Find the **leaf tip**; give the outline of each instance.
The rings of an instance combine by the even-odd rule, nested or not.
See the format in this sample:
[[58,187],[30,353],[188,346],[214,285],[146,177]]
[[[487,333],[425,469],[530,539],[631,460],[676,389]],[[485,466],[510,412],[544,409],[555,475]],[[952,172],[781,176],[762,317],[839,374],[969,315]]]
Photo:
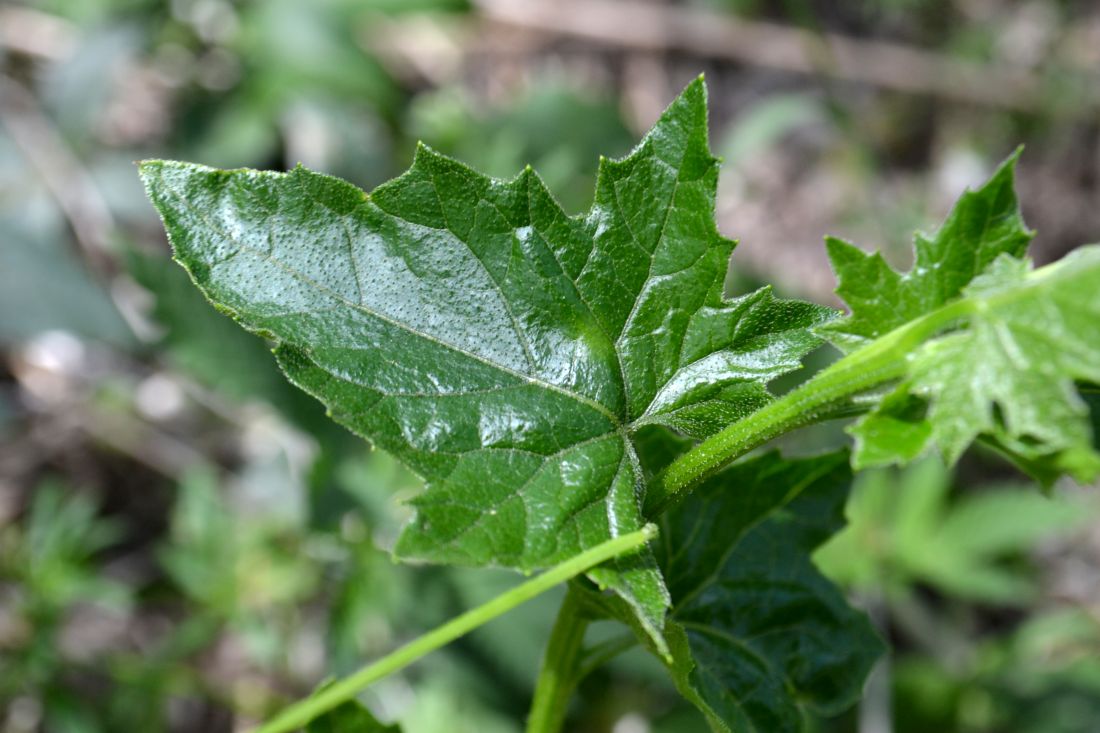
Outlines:
[[1002,185],[1006,183],[1010,186],[1014,186],[1014,181],[1016,168],[1025,146],[1020,145],[997,166],[994,172],[987,181],[977,188],[977,191],[982,191],[997,185]]
[[423,140],[417,140],[414,151],[412,166],[414,167],[419,163],[423,163],[425,159],[431,156],[434,152]]
[[700,73],[689,82],[680,96],[685,96],[702,94],[705,100],[707,90],[706,87],[705,73]]
[[158,159],[145,159],[136,162],[138,173],[140,178],[148,188],[154,176],[162,170],[166,161]]
[[694,105],[701,104],[705,107],[707,103],[707,89],[705,79],[703,74],[698,74],[684,89],[680,96],[680,98]]
[[827,256],[834,270],[839,276],[843,263],[848,261],[865,259],[871,256],[860,248],[852,243],[837,237],[827,235],[824,239]]

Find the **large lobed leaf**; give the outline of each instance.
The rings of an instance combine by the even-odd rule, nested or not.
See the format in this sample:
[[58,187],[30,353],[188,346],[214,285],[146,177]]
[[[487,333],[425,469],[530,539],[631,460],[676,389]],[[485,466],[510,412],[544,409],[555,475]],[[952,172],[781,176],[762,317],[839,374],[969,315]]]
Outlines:
[[[718,235],[713,219],[717,164],[707,148],[705,87],[698,79],[673,103],[638,147],[622,161],[601,160],[594,206],[582,217],[568,217],[530,168],[508,181],[490,179],[421,145],[409,172],[367,194],[343,181],[298,168],[286,174],[219,170],[183,163],[150,161],[140,167],[149,195],[163,217],[176,256],[208,298],[248,329],[275,341],[278,361],[292,381],[324,402],[334,419],[397,455],[427,480],[427,486],[396,548],[399,555],[439,562],[507,566],[527,570],[548,566],[616,535],[640,528],[644,481],[631,436],[640,425],[667,425],[694,437],[702,437],[767,401],[766,382],[793,368],[818,341],[808,330],[832,318],[831,309],[773,298],[768,288],[728,301],[721,289],[734,243]],[[626,599],[657,643],[669,597],[651,555],[643,555],[591,573]]]

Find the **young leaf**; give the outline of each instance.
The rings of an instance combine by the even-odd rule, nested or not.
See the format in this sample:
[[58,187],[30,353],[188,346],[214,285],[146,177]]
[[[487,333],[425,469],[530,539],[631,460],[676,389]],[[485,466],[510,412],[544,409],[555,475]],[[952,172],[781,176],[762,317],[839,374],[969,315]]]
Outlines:
[[879,254],[869,255],[835,238],[828,241],[829,255],[840,282],[837,291],[851,307],[850,315],[816,329],[843,350],[852,352],[891,332],[934,318],[940,333],[951,326],[957,331],[928,338],[907,355],[902,382],[850,430],[857,440],[853,461],[857,468],[911,461],[933,443],[952,462],[979,436],[1046,484],[1064,472],[1086,481],[1100,471],[1100,456],[1092,448],[1086,408],[1074,389],[1074,380],[1095,381],[1100,373],[1100,317],[1100,276],[1094,256],[1080,251],[1055,267],[1033,272],[1021,258],[1033,234],[1024,225],[1013,189],[1013,175],[1018,153],[1009,158],[982,188],[965,193],[935,236],[917,235],[914,268],[903,275],[890,268]]
[[[1086,405],[1077,397],[1073,380],[1100,381],[1100,246],[1077,249],[1055,265],[1033,272],[1030,263],[1001,255],[987,273],[975,279],[963,293],[972,306],[968,329],[931,342],[917,355],[912,368],[912,392],[933,401],[928,414],[935,438],[949,459],[954,459],[977,434],[990,431],[1017,453],[1051,453],[1069,450],[1092,452]],[[1001,419],[996,421],[993,406],[998,406]]]
[[953,300],[971,280],[982,272],[1002,253],[1021,257],[1034,234],[1024,224],[1014,190],[1014,169],[1019,155],[1019,150],[1001,165],[987,183],[977,190],[964,193],[938,232],[930,236],[919,232],[915,238],[915,264],[909,272],[901,274],[891,268],[879,253],[867,254],[853,245],[835,238],[826,238],[828,254],[838,280],[837,294],[850,306],[851,315],[817,329],[838,347],[849,352],[886,333]]
[[[347,183],[300,168],[286,174],[215,170],[191,164],[151,161],[140,167],[149,194],[163,218],[177,257],[209,299],[248,329],[276,341],[278,360],[290,379],[326,404],[334,419],[397,455],[426,479],[429,487],[415,502],[417,514],[398,542],[397,554],[439,562],[509,566],[527,571],[549,565],[643,525],[639,503],[645,490],[630,432],[643,424],[667,424],[699,437],[766,401],[766,382],[793,368],[818,341],[807,330],[834,316],[828,308],[774,299],[767,289],[730,301],[721,292],[732,242],[719,236],[713,221],[717,166],[707,147],[705,87],[698,79],[673,103],[638,147],[623,161],[601,160],[594,206],[584,217],[568,218],[530,168],[510,181],[491,180],[421,145],[410,171],[368,195]],[[627,599],[653,635],[660,630],[668,595],[650,556],[591,572]]]
[[[997,446],[1019,458],[1023,467],[1038,463],[1040,479],[1062,471],[1088,482],[1100,469],[1100,455],[1093,449],[1088,407],[1075,390],[1075,381],[1098,381],[1100,371],[1100,246],[1080,248],[1055,264],[1033,271],[1029,263],[1003,254],[967,286],[955,306],[964,320],[962,328],[927,342],[909,357],[908,377],[897,391],[927,402],[927,413],[908,422],[914,431],[935,442],[948,460],[953,462],[978,435],[990,435]],[[889,442],[890,431],[879,429],[889,421],[899,422],[898,412],[886,403],[855,427],[862,464],[907,460],[916,453],[911,446]]]

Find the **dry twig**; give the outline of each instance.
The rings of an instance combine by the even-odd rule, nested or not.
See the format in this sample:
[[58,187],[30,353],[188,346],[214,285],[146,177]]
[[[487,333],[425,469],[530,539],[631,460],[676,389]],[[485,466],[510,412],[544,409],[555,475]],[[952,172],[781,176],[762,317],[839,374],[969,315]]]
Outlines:
[[[1049,102],[1041,77],[1023,69],[1002,68],[968,62],[899,43],[857,39],[833,33],[818,33],[767,22],[739,20],[725,14],[701,9],[641,2],[605,0],[476,0],[476,5],[489,20],[513,27],[573,37],[629,50],[658,51],[678,50],[702,56],[808,74],[823,74],[843,80],[869,84],[908,93],[928,94],[958,101],[1032,112]],[[1078,101],[1081,107],[1095,108],[1100,102],[1100,79],[1092,79],[1087,85],[1088,94]]]
[[112,269],[108,246],[114,222],[111,212],[91,176],[41,109],[33,95],[18,82],[6,76],[0,76],[0,123],[39,175],[67,219],[88,263],[101,275],[109,274]]

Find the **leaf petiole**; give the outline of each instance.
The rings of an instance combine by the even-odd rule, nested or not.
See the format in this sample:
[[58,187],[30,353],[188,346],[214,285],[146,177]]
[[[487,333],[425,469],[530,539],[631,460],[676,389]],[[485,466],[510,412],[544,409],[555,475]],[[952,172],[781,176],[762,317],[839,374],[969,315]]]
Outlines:
[[570,588],[560,608],[544,655],[526,728],[527,733],[558,733],[562,727],[572,692],[580,679],[579,670],[583,641],[590,620],[581,613],[574,591]]
[[505,592],[482,605],[464,613],[312,696],[292,705],[258,728],[254,733],[289,733],[305,725],[322,714],[353,698],[358,692],[373,683],[404,668],[422,657],[558,585],[608,560],[638,549],[657,536],[658,531],[655,525],[647,524],[642,529],[611,539],[570,558],[537,576]]

